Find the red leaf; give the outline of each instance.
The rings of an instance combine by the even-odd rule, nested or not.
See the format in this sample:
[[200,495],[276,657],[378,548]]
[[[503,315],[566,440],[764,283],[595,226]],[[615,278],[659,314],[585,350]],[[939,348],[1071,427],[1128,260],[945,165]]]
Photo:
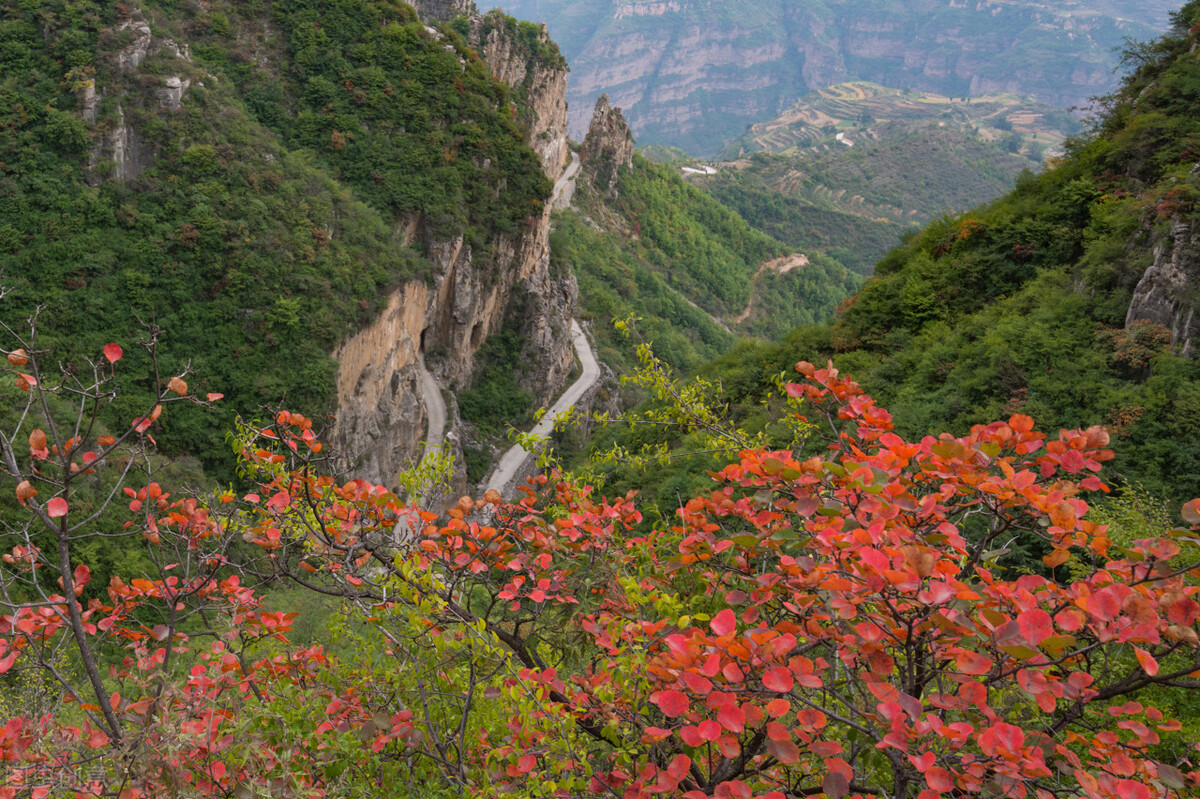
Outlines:
[[955,782],[952,774],[943,768],[936,766],[931,766],[925,773],[925,778],[928,785],[931,789],[942,792],[949,792],[955,789]]
[[685,725],[680,730],[680,739],[687,745],[693,747],[701,746],[705,741],[700,737],[699,728],[693,725]]
[[715,616],[709,624],[714,634],[718,636],[726,636],[732,634],[736,628],[736,617],[733,611],[729,609],[724,609]]
[[1189,501],[1182,506],[1181,514],[1184,521],[1193,526],[1200,525],[1200,497]]
[[739,706],[731,703],[722,707],[718,713],[717,720],[726,730],[735,733],[741,733],[745,727],[745,714]]
[[720,724],[711,719],[706,719],[698,724],[698,733],[702,740],[711,742],[717,740],[720,736],[722,731]]
[[105,357],[110,363],[114,363],[122,358],[123,352],[122,348],[118,345],[114,343],[110,343],[105,346],[103,351]]
[[773,718],[776,718],[787,713],[792,706],[788,700],[778,698],[768,702],[765,708],[767,714]]
[[799,758],[799,749],[792,741],[781,741],[773,739],[767,739],[766,744],[767,750],[779,761],[784,764],[792,764],[797,762]]
[[789,670],[785,667],[777,667],[767,671],[763,676],[762,681],[764,688],[780,693],[784,693],[788,692],[792,689],[794,682],[793,678]]
[[666,716],[673,717],[680,716],[689,709],[689,699],[682,693],[675,690],[666,690],[654,693],[650,697],[650,701],[659,707]]
[[46,502],[46,512],[49,517],[54,518],[58,518],[64,516],[68,513],[68,505],[65,499],[60,497],[56,497]]
[[1153,677],[1159,672],[1159,665],[1154,657],[1147,652],[1135,646],[1134,649],[1135,655],[1140,665],[1147,675]]
[[221,393],[211,392],[206,395],[208,401],[212,402],[217,401],[223,398],[225,394]]

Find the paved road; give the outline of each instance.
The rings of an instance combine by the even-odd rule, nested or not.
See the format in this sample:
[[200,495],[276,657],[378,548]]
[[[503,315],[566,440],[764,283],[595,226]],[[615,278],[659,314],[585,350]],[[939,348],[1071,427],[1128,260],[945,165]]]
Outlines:
[[[530,432],[537,437],[547,437],[552,430],[555,417],[573,406],[599,378],[600,370],[594,353],[577,320],[571,320],[571,331],[573,344],[583,368],[582,374],[557,400]],[[519,445],[514,445],[502,457],[486,484],[485,491],[493,489],[503,494],[507,486],[519,477],[518,471],[532,455]]]
[[426,368],[423,357],[423,353],[418,352],[417,362],[421,391],[427,414],[427,435],[425,441],[426,451],[441,444],[444,437],[446,418],[446,408],[440,388],[432,374]]

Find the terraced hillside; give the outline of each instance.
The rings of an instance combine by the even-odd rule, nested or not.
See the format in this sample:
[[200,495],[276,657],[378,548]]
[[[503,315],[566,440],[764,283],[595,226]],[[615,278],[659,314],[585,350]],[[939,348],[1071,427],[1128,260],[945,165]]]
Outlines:
[[870,82],[856,81],[825,87],[808,94],[776,118],[753,125],[746,134],[731,142],[722,155],[728,159],[759,151],[783,155],[819,147],[836,150],[857,145],[864,139],[881,140],[896,130],[897,123],[907,127],[933,125],[969,133],[984,142],[998,143],[1010,152],[1023,154],[1038,160],[1047,151],[1057,151],[1065,137],[1079,131],[1081,123],[1073,114],[1030,97],[1001,93],[972,97],[955,97],[890,88]]
[[988,201],[1009,189],[1022,170],[1036,167],[1047,154],[1057,153],[1066,136],[1076,132],[1082,124],[1069,113],[1026,97],[999,94],[976,98],[957,98],[893,89],[867,82],[850,82],[813,91],[776,119],[754,125],[728,148],[715,177],[692,174],[692,178],[761,229],[793,247],[827,253],[862,274],[870,273],[876,260],[897,243],[905,228]]

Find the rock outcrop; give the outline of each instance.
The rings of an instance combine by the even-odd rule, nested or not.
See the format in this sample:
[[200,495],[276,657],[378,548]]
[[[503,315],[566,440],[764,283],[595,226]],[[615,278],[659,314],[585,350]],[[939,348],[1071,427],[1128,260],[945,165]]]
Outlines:
[[634,139],[620,108],[611,106],[607,93],[597,100],[589,128],[581,149],[581,160],[593,177],[593,181],[599,190],[610,195],[614,194],[620,168],[631,168],[634,145]]
[[1197,353],[1197,341],[1200,337],[1200,319],[1197,319],[1195,289],[1200,279],[1200,232],[1192,225],[1177,219],[1171,227],[1169,236],[1153,248],[1154,261],[1137,284],[1126,319],[1126,328],[1134,323],[1145,321],[1160,324],[1170,330],[1172,343],[1176,352],[1187,357],[1195,357]]
[[[520,361],[527,366],[518,378],[544,404],[564,386],[574,363],[568,324],[575,313],[577,290],[572,274],[551,274],[549,242],[551,202],[518,231],[496,237],[481,256],[461,236],[449,241],[433,241],[418,220],[408,225],[408,234],[422,240],[434,270],[432,281],[414,280],[394,292],[377,322],[342,344],[333,355],[339,361],[338,392],[339,411],[333,439],[344,468],[359,477],[393,486],[397,472],[417,462],[425,435],[426,414],[418,388],[417,352],[423,352],[426,365],[442,387],[468,386],[476,369],[475,356],[487,337],[501,328],[507,318],[517,320],[524,346]],[[566,67],[553,48],[537,52],[500,16],[471,14],[472,43],[495,74],[511,86],[518,101],[518,112],[528,125],[527,143],[539,154],[545,174],[553,181],[561,172],[569,156],[566,128]],[[417,8],[453,6],[458,10],[468,3],[423,3]]]
[[[131,37],[130,42],[112,57],[113,74],[116,81],[125,83],[114,93],[124,101],[136,103],[143,110],[172,113],[180,109],[192,82],[186,75],[191,69],[191,55],[189,49],[168,38],[154,36],[149,25],[136,9],[115,28],[116,33]],[[133,180],[155,163],[156,149],[127,118],[125,106],[119,103],[107,129],[99,139],[90,156],[87,173],[88,181],[94,185],[106,178],[127,181]],[[98,122],[98,110],[106,88],[95,85],[94,81],[88,81],[77,93],[80,115],[90,125]],[[152,54],[172,59],[179,64],[179,74],[149,76],[141,71],[141,64]]]
[[551,39],[542,25],[532,43],[515,34],[512,18],[498,10],[474,19],[471,38],[482,59],[498,79],[515,89],[523,99],[522,117],[529,127],[528,143],[540,156],[545,173],[553,180],[557,179],[569,159],[568,136],[567,71],[556,46]]

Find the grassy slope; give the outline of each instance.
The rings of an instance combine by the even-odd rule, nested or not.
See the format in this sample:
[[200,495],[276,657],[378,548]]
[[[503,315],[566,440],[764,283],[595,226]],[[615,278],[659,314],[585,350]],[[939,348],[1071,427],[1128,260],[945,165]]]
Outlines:
[[[810,266],[783,274],[762,274],[755,281],[761,263],[788,254],[790,249],[749,226],[738,215],[679,178],[671,168],[654,164],[637,156],[633,169],[621,175],[617,201],[605,201],[581,181],[574,209],[558,216],[552,240],[553,255],[576,270],[584,309],[601,323],[601,343],[609,362],[628,363],[628,346],[610,337],[608,320],[634,314],[643,318],[640,328],[667,361],[687,370],[726,350],[738,333],[777,336],[798,324],[825,319],[857,283],[853,275],[831,259],[815,259]],[[730,321],[744,311],[751,302],[751,315],[741,325]]]

